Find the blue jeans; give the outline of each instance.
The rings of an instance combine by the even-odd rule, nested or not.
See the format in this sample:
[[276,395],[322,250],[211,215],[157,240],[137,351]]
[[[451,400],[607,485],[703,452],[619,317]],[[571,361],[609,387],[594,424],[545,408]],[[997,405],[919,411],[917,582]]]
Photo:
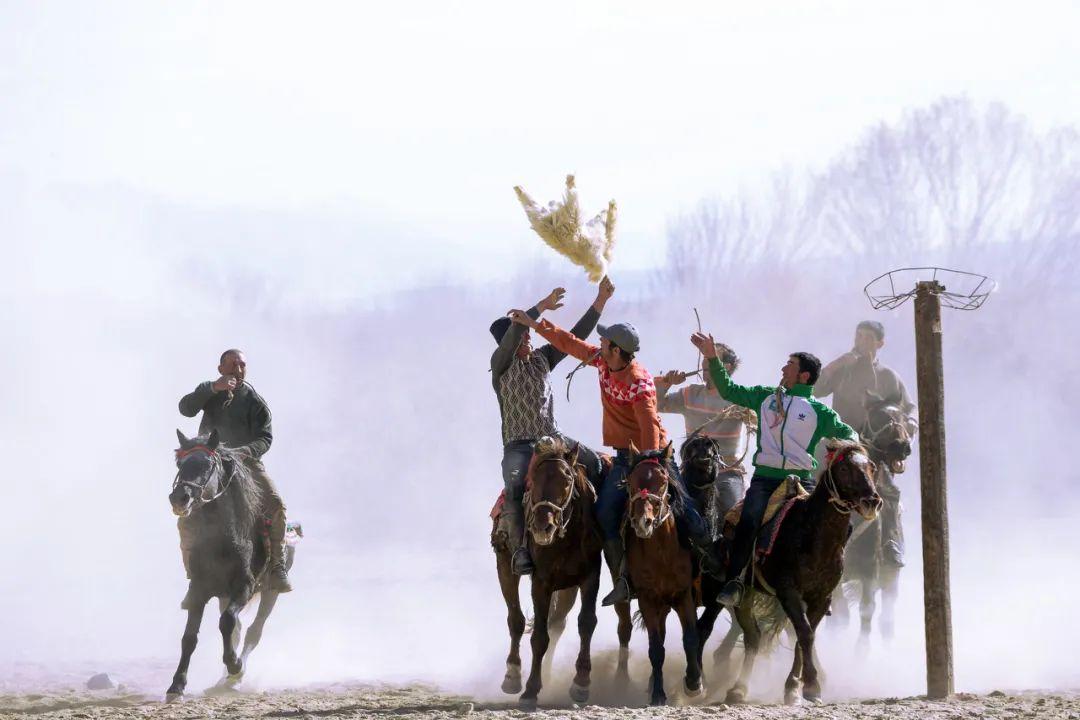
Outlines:
[[[617,450],[613,467],[598,489],[596,512],[605,540],[621,540],[621,528],[628,496],[624,483],[629,471],[629,450]],[[709,543],[709,536],[706,523],[692,497],[686,491],[677,466],[672,459],[667,467],[670,482],[682,489],[682,501],[672,498],[672,507],[677,529],[681,536],[703,543]]]
[[[533,453],[534,440],[520,440],[511,442],[504,446],[502,465],[502,472],[507,499],[516,508],[520,508],[524,494],[527,474]],[[595,452],[583,444],[578,444],[578,462],[585,467],[587,479],[596,487],[601,480],[601,466],[599,458]],[[565,436],[560,436],[564,443],[572,446],[577,442]]]
[[740,518],[735,531],[728,568],[727,580],[739,579],[750,561],[758,532],[760,530],[769,499],[774,491],[785,482],[785,478],[772,478],[755,474],[746,493]]

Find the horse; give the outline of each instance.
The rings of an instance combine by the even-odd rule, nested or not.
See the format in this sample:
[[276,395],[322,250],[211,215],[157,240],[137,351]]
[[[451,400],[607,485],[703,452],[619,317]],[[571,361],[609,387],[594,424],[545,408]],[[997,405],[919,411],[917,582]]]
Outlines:
[[[261,639],[264,625],[280,594],[270,589],[268,575],[268,541],[263,528],[261,492],[246,468],[243,452],[222,445],[216,430],[205,436],[188,438],[177,429],[180,447],[175,453],[178,470],[169,497],[173,512],[190,526],[194,539],[189,555],[189,603],[187,620],[181,643],[181,659],[165,698],[170,702],[183,698],[189,664],[196,645],[205,607],[210,598],[218,597],[221,611],[219,623],[224,649],[223,660],[227,673],[219,685],[229,688],[242,680],[249,656]],[[239,615],[257,593],[261,596],[257,615],[244,637],[243,650],[237,654],[241,630]],[[291,568],[294,558],[294,547],[287,548],[286,566]]]
[[640,613],[648,633],[650,662],[652,669],[650,680],[650,705],[666,705],[667,698],[663,685],[663,670],[667,614],[674,609],[679,617],[687,666],[684,681],[684,691],[689,698],[702,695],[702,687],[694,585],[696,571],[695,562],[690,550],[682,545],[678,537],[672,506],[672,502],[682,502],[680,487],[669,479],[667,468],[674,454],[670,443],[663,449],[639,453],[631,441],[630,448],[630,467],[626,483],[628,498],[625,522],[633,532],[625,533],[626,556],[631,583],[637,592]]
[[[865,521],[854,519],[852,533],[846,550],[843,582],[834,594],[833,615],[838,622],[846,623],[849,618],[847,597],[858,591],[860,622],[860,647],[869,641],[876,604],[875,599],[877,591],[881,589],[882,607],[881,630],[886,639],[892,637],[894,609],[898,594],[899,566],[882,561],[882,524],[880,519]],[[886,500],[890,500],[889,494],[899,496],[891,476],[905,471],[907,458],[911,455],[911,436],[905,421],[905,415],[898,402],[868,393],[867,404],[868,415],[866,424],[859,431],[871,459],[876,465],[875,485]]]
[[[842,577],[844,563],[844,548],[850,532],[850,516],[854,512],[869,520],[875,517],[883,504],[873,481],[875,468],[865,448],[854,441],[829,441],[825,472],[810,495],[793,503],[782,522],[770,552],[763,561],[753,563],[753,577],[735,614],[744,634],[744,657],[738,678],[727,694],[726,703],[744,703],[748,692],[748,682],[763,637],[758,622],[761,610],[755,608],[758,592],[773,596],[794,628],[797,638],[793,665],[785,683],[785,703],[795,704],[801,695],[807,701],[819,701],[821,691],[814,648],[815,630],[829,607],[831,595]],[[778,633],[783,625],[777,622],[774,626]]]
[[[681,473],[687,489],[698,505],[705,519],[714,543],[721,543],[725,516],[729,508],[731,498],[724,497],[716,482],[720,474],[727,469],[718,445],[714,439],[699,433],[692,433],[680,447]],[[702,573],[700,579],[703,610],[697,622],[698,642],[698,664],[703,667],[703,651],[723,607],[716,599],[722,587],[722,583],[710,574]],[[741,634],[733,616],[728,630],[714,654],[713,659],[716,677],[724,676],[732,652]]]
[[[595,492],[577,461],[578,446],[568,447],[559,439],[543,438],[537,442],[528,472],[527,490],[525,497],[526,541],[534,563],[531,591],[535,615],[531,640],[532,658],[530,674],[519,702],[524,709],[535,709],[545,673],[545,658],[551,644],[551,634],[560,635],[577,592],[582,598],[577,624],[581,643],[569,696],[574,702],[583,703],[589,699],[591,679],[591,640],[597,622],[596,603],[601,572],[602,539],[594,517]],[[497,516],[492,531],[492,544],[496,554],[500,585],[507,605],[511,647],[502,688],[509,695],[521,691],[520,638],[526,628],[518,593],[519,578],[513,574],[507,533]],[[629,603],[619,603],[615,609],[619,616],[620,674],[627,677],[627,650],[632,629]]]

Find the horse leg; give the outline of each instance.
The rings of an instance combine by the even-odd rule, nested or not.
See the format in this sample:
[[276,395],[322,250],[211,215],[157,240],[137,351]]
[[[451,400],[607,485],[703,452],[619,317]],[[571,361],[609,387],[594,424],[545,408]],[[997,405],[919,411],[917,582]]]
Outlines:
[[[797,703],[800,697],[799,686],[803,671],[812,666],[813,640],[814,631],[807,618],[804,601],[797,591],[789,589],[777,595],[782,607],[792,624],[797,638],[795,657],[792,668],[785,685],[785,703],[791,705]],[[812,697],[807,684],[806,700],[817,700],[816,696]]]
[[733,652],[742,633],[741,628],[734,614],[730,614],[730,625],[720,644],[716,649],[713,656],[714,673],[718,679],[729,676]]
[[171,685],[166,693],[166,702],[173,702],[183,697],[187,682],[187,674],[191,657],[197,645],[198,635],[207,599],[201,598],[197,600],[191,599],[187,620],[181,644],[182,652],[180,660]]
[[800,638],[800,644],[803,650],[804,670],[803,676],[804,682],[803,694],[805,699],[815,702],[819,701],[821,693],[820,676],[816,651],[814,645],[816,629],[824,615],[825,609],[825,603],[818,603],[807,608],[805,616],[809,630],[807,642]]
[[537,697],[542,685],[542,666],[544,656],[548,649],[549,643],[548,625],[552,594],[552,590],[534,576],[532,584],[532,597],[535,614],[532,631],[531,644],[532,654],[530,674],[526,684],[524,693],[520,697],[519,704],[526,709],[535,709],[537,702]]
[[248,657],[260,642],[266,621],[276,605],[280,593],[273,591],[265,590],[261,593],[259,605],[256,616],[244,635],[243,648],[241,654],[241,663],[246,669]]
[[831,622],[840,627],[847,627],[850,622],[850,612],[848,602],[844,590],[845,582],[851,582],[845,578],[838,583],[831,596]]
[[735,615],[744,637],[744,655],[740,672],[735,684],[728,692],[724,701],[728,704],[739,704],[745,702],[748,692],[749,681],[760,644],[761,632],[756,620],[753,615],[751,598],[745,596],[743,602],[736,608]]
[[504,693],[516,695],[522,691],[521,670],[520,643],[526,624],[525,617],[521,609],[519,591],[519,577],[512,572],[510,554],[506,549],[496,550],[497,568],[501,591],[507,608],[507,624],[510,637],[510,648],[506,663],[506,670],[501,688]]
[[691,590],[687,590],[682,597],[676,610],[682,627],[682,639],[687,666],[684,681],[684,689],[687,697],[696,697],[702,694],[701,643],[698,633],[698,626],[696,614],[696,604]]
[[591,641],[597,623],[596,604],[600,580],[600,570],[599,565],[580,586],[582,604],[578,618],[578,629],[580,640],[580,649],[575,665],[576,673],[570,688],[570,696],[576,703],[585,703],[589,697],[591,678]]
[[705,599],[702,613],[696,624],[699,644],[698,649],[698,659],[699,665],[703,666],[703,650],[706,643],[710,637],[714,628],[716,620],[721,612],[722,608],[718,603]]
[[565,629],[567,618],[575,603],[577,594],[577,588],[570,588],[554,592],[552,599],[552,606],[549,616],[548,624],[549,642],[549,650],[544,659],[542,679],[545,683],[550,678],[553,660],[558,643]]
[[882,610],[881,619],[881,634],[888,641],[892,639],[894,634],[895,608],[898,596],[900,567],[889,564],[883,564],[881,571]]
[[876,578],[868,578],[863,580],[861,584],[860,607],[860,628],[859,647],[864,651],[868,648],[871,632],[872,622],[875,609],[875,597],[877,590],[877,583]]
[[631,610],[629,602],[621,602],[615,604],[614,608],[618,618],[617,634],[619,642],[618,657],[615,680],[617,687],[624,688],[629,685],[630,679],[628,670],[629,644],[633,629]]
[[243,666],[237,654],[240,636],[240,625],[239,614],[247,601],[238,597],[230,600],[220,616],[219,625],[223,640],[223,660],[229,676],[227,680],[231,683],[238,682],[242,676]]
[[666,619],[670,610],[669,606],[656,604],[639,598],[639,604],[648,633],[649,647],[648,652],[651,666],[650,685],[650,705],[664,705],[667,701],[663,683],[663,667],[665,656]]

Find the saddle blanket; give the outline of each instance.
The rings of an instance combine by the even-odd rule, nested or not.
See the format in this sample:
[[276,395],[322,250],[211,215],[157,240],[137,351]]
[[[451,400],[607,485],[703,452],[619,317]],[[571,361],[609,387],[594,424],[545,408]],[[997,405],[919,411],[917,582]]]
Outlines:
[[[807,499],[810,495],[802,486],[797,476],[788,476],[786,482],[780,484],[770,497],[756,543],[756,556],[759,561],[764,559],[771,553],[783,521],[795,503]],[[743,502],[739,501],[725,516],[724,536],[729,542],[733,539],[735,530],[743,508]]]

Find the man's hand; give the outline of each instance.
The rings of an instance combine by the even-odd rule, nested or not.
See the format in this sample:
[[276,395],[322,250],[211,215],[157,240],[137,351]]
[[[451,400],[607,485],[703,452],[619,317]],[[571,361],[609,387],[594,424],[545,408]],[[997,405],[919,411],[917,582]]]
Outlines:
[[602,278],[599,284],[596,301],[593,305],[601,309],[613,295],[615,291],[615,287],[607,275]]
[[687,378],[688,374],[681,371],[673,370],[662,374],[659,379],[668,386],[678,385],[684,382]]
[[563,300],[566,293],[565,289],[561,287],[557,287],[550,292],[547,296],[539,301],[535,307],[541,312],[555,310],[563,307]]
[[717,358],[716,344],[711,334],[707,335],[700,332],[696,332],[690,338],[691,342],[701,353],[704,358],[709,359]]
[[840,368],[848,368],[853,366],[859,362],[862,356],[855,350],[852,350],[839,357],[833,364]]
[[238,384],[235,377],[223,375],[217,380],[212,383],[212,389],[216,392],[234,391]]
[[525,312],[518,309],[513,309],[508,312],[508,315],[513,322],[530,328],[534,328],[538,327],[538,323]]

